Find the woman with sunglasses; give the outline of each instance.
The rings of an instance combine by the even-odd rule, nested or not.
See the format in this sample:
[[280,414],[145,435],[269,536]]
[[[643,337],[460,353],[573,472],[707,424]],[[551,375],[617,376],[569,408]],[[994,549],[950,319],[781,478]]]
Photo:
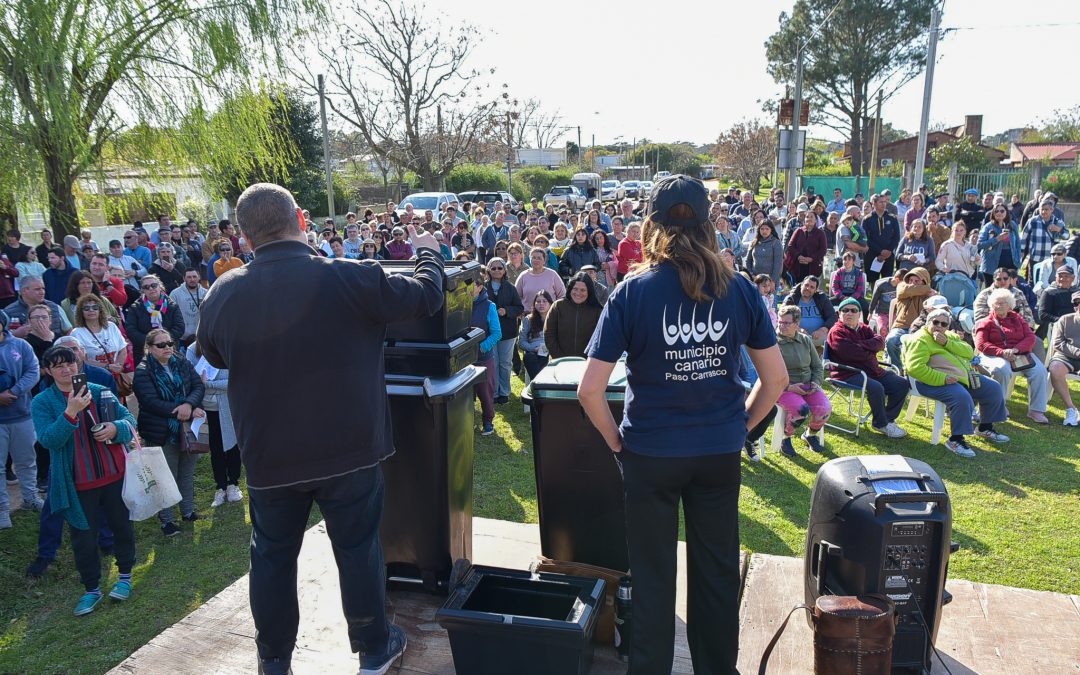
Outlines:
[[518,335],[518,323],[524,308],[520,295],[508,278],[506,264],[503,258],[493,257],[487,264],[488,280],[486,286],[489,298],[495,303],[501,331],[501,338],[496,347],[497,378],[494,402],[498,404],[508,403],[511,390],[510,381],[515,342]]
[[117,324],[108,318],[103,301],[95,295],[89,294],[79,298],[75,304],[74,317],[74,328],[71,335],[76,338],[86,354],[86,358],[106,369],[117,379],[124,378],[125,390],[130,386],[130,376],[124,377],[124,366],[128,361],[128,343]]
[[[139,405],[137,431],[146,444],[160,446],[181,494],[180,510],[183,521],[191,522],[201,518],[195,511],[194,490],[194,475],[198,454],[181,451],[181,437],[184,423],[206,415],[201,406],[205,391],[205,385],[189,361],[177,355],[175,349],[178,340],[164,329],[154,328],[146,334],[144,346],[146,356],[136,368],[133,386]],[[180,530],[175,523],[173,507],[158,512],[163,534],[168,538],[179,534]]]
[[141,362],[143,355],[142,345],[150,331],[157,328],[165,329],[177,343],[184,334],[185,326],[182,314],[164,292],[161,282],[156,276],[148,274],[139,281],[142,294],[127,310],[125,325],[127,334],[132,343],[135,363]]
[[382,256],[378,252],[378,247],[375,240],[370,238],[363,241],[360,254],[358,259],[363,260],[383,260]]
[[798,305],[783,305],[778,309],[777,332],[777,341],[788,375],[789,383],[784,392],[780,394],[777,403],[786,413],[786,421],[781,451],[785,456],[794,457],[796,453],[791,438],[805,420],[807,428],[802,437],[814,452],[821,453],[825,451],[816,433],[825,425],[831,413],[831,404],[823,389],[823,364],[813,339],[807,332],[800,330],[801,310]]
[[[975,351],[959,334],[948,331],[952,317],[948,308],[937,308],[928,313],[926,325],[903,339],[902,359],[905,373],[917,382],[918,394],[942,402],[946,405],[951,426],[951,434],[945,445],[952,452],[962,457],[971,458],[976,456],[964,437],[973,433],[978,436],[997,443],[1007,442],[1010,438],[994,430],[994,423],[1006,421],[1007,413],[1003,392],[998,382],[975,371],[971,364]],[[979,404],[979,424],[977,432],[973,426],[972,418],[975,402]]]
[[234,251],[232,242],[226,238],[219,240],[216,250],[219,257],[213,264],[213,271],[215,280],[230,270],[243,267],[244,263],[238,257],[234,257]]

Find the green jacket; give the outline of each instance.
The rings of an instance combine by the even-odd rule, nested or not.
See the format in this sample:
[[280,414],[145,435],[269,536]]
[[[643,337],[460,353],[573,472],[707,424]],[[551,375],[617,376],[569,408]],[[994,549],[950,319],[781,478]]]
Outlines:
[[776,339],[788,372],[790,384],[803,384],[812,382],[820,386],[823,384],[823,364],[811,337],[800,330],[791,339],[779,334]]
[[[918,381],[933,386],[945,386],[946,373],[930,366],[930,359],[937,354],[943,356],[967,374],[972,371],[971,361],[974,355],[974,349],[961,338],[951,333],[947,333],[947,343],[943,346],[936,342],[928,327],[924,327],[906,337],[902,353],[902,360],[905,372]],[[962,385],[968,383],[961,381]]]

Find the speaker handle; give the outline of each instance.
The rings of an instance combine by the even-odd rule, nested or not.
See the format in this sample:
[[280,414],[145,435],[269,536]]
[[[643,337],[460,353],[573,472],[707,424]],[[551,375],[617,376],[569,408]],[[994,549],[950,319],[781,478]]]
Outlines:
[[875,516],[881,515],[886,505],[898,503],[933,503],[937,505],[944,505],[948,503],[949,498],[947,493],[943,492],[913,492],[909,493],[894,493],[878,495],[875,500]]
[[842,548],[831,543],[825,540],[818,541],[817,550],[816,583],[816,595],[819,596],[826,594],[825,582],[827,571],[827,564],[826,559],[830,556],[840,556],[842,553]]

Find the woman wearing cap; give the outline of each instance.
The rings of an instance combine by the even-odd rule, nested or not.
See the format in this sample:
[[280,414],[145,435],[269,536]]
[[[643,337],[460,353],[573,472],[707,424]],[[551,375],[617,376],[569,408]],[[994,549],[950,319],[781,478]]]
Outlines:
[[[708,192],[700,181],[679,175],[662,179],[653,189],[650,212],[643,226],[644,259],[612,293],[587,350],[589,359],[578,392],[583,407],[615,455],[623,473],[630,565],[633,571],[633,623],[629,673],[669,673],[674,653],[676,550],[679,502],[683,498],[689,559],[687,592],[693,607],[686,625],[695,672],[735,672],[738,648],[738,598],[740,586],[738,520],[740,457],[747,431],[762,421],[787,383],[787,374],[757,288],[720,262],[715,234],[708,218]],[[612,370],[625,353],[627,365],[627,397],[621,430],[611,414],[605,393]],[[738,376],[740,348],[746,345],[760,378],[747,397]]]
[[1005,390],[1014,373],[1018,373],[1027,379],[1028,417],[1039,424],[1047,424],[1046,411],[1048,396],[1048,372],[1036,354],[1032,353],[1036,340],[1035,334],[1020,314],[1015,311],[1016,301],[1010,288],[993,289],[989,296],[990,314],[976,325],[974,331],[975,348],[982,356],[979,366]]
[[859,372],[833,367],[830,378],[849,382],[856,387],[865,380],[865,394],[872,414],[871,425],[874,430],[891,438],[901,438],[908,434],[894,422],[901,414],[910,386],[907,380],[882,367],[877,358],[878,353],[884,349],[884,339],[869,326],[862,322],[863,308],[855,298],[847,298],[840,303],[838,312],[840,319],[830,330],[827,339],[830,362],[858,370]]
[[[947,331],[953,316],[947,308],[937,308],[928,314],[925,326],[905,337],[902,352],[903,367],[907,375],[917,382],[918,394],[942,402],[946,405],[951,426],[951,435],[945,444],[948,449],[961,457],[970,458],[976,456],[964,437],[973,433],[992,442],[1007,442],[1010,438],[995,431],[993,424],[1008,419],[1002,388],[997,382],[976,372],[970,363],[976,352],[959,334]],[[980,423],[977,431],[973,428],[972,415],[977,400]]]
[[363,241],[359,258],[359,260],[380,260],[384,259],[378,254],[378,247],[374,239],[369,238]]

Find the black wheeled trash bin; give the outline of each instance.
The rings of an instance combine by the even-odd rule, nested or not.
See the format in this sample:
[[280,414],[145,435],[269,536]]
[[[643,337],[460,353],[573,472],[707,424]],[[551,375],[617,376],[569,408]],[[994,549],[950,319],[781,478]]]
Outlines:
[[385,378],[393,426],[395,454],[382,464],[385,481],[384,511],[380,531],[388,579],[420,584],[431,593],[447,593],[454,562],[471,560],[474,441],[473,416],[473,386],[484,374],[484,368],[470,365],[449,378],[437,379],[415,376],[386,374]]
[[[584,372],[586,360],[577,356],[552,360],[526,388],[522,400],[530,406],[542,553],[549,558],[590,564],[620,571],[629,570],[626,542],[625,515],[622,478],[611,451],[580,405],[576,391]],[[626,382],[625,363],[620,360],[611,375],[606,395],[617,424],[622,419]]]

